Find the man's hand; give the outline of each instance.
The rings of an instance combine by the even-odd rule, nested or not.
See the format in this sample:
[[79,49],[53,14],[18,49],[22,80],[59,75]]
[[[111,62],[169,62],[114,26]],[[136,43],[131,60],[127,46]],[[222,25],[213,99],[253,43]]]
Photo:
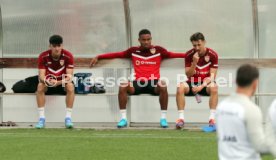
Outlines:
[[93,67],[98,61],[98,57],[93,57],[95,58],[92,58],[90,63],[90,67]]
[[50,83],[54,86],[52,87],[55,87],[59,85],[58,81],[55,79],[50,79]]
[[44,82],[47,86],[52,86],[54,84],[52,84],[50,79],[45,79]]
[[55,87],[59,85],[59,82],[55,79],[50,78],[48,79],[44,82],[48,85],[47,86],[51,87]]
[[191,63],[197,64],[199,60],[199,56],[197,51],[193,56],[193,62]]
[[196,86],[192,87],[192,92],[195,94],[201,91],[204,87],[203,85],[199,85],[201,86]]

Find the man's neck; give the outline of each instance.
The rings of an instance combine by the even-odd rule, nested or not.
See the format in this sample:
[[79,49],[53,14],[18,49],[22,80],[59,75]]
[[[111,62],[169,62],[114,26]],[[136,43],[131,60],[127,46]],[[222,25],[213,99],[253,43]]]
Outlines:
[[252,90],[249,88],[242,88],[238,87],[236,90],[236,93],[244,95],[248,97],[251,97],[252,95]]
[[55,57],[51,54],[52,59],[55,61],[59,60],[61,56],[61,53],[59,56]]
[[151,47],[146,47],[140,46],[140,49],[143,50],[148,50],[152,48],[152,45],[149,46]]
[[59,56],[52,56],[54,55],[52,51],[50,52],[51,58],[55,61],[59,60],[62,54],[62,49],[59,54]]

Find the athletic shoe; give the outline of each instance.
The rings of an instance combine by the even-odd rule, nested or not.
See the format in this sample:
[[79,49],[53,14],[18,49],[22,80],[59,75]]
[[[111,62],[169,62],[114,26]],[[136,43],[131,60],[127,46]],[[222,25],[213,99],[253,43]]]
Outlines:
[[127,120],[126,119],[122,119],[118,122],[117,126],[118,128],[122,128],[127,127]]
[[40,129],[44,128],[45,126],[45,118],[40,118],[38,122],[35,127],[35,128]]
[[65,127],[69,129],[72,128],[73,128],[73,124],[71,118],[67,117],[66,119],[65,117]]
[[209,132],[215,132],[216,130],[215,120],[214,119],[210,119],[209,121],[209,125],[203,126],[202,129],[203,131],[208,133]]
[[214,119],[210,119],[209,122],[209,127],[212,127],[214,131],[216,131],[216,127],[215,120]]
[[177,119],[176,122],[176,129],[180,129],[184,127],[184,119]]
[[209,126],[214,126],[215,124],[215,120],[214,119],[210,119],[209,122]]
[[160,119],[160,126],[163,128],[168,128],[168,124],[166,119]]

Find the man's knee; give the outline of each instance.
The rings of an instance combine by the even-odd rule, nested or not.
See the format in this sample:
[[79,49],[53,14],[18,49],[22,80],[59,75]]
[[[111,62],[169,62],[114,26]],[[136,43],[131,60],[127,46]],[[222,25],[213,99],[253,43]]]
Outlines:
[[182,82],[178,85],[177,89],[177,93],[178,95],[181,94],[182,95],[186,93],[187,91],[188,93],[189,88],[188,84],[186,82]]
[[66,86],[66,92],[69,93],[74,93],[75,87],[73,83],[67,83]]
[[37,93],[45,93],[45,92],[46,88],[45,90],[46,86],[44,83],[39,83],[37,87]]
[[166,82],[161,80],[161,81],[158,82],[158,85],[160,92],[167,92],[167,83]]
[[128,84],[130,83],[121,83],[119,87],[119,93],[126,93],[130,85]]
[[210,85],[210,94],[213,95],[218,94],[218,88],[217,84],[213,83]]

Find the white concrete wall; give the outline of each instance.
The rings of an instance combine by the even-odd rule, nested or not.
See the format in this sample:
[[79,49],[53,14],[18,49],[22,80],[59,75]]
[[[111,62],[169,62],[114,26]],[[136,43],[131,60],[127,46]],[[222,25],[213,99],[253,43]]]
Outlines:
[[[86,95],[77,95],[74,106],[73,116],[74,122],[116,122],[120,119],[118,105],[118,100],[117,95],[113,96],[104,96],[100,95],[96,96]],[[36,122],[38,117],[36,107],[36,100],[34,95],[2,95],[3,102],[3,121],[28,122]],[[159,122],[160,116],[160,110],[159,101],[157,96],[142,95],[140,96],[134,96],[130,97],[129,107],[128,110],[131,122]],[[207,122],[209,113],[208,101],[208,97],[203,97],[203,103],[197,104],[194,97],[188,97],[186,101],[187,105],[185,113],[187,122]],[[65,96],[47,96],[46,103],[46,116],[48,122],[63,122],[65,114]],[[10,88],[17,81],[37,73],[37,69],[3,69],[4,82],[7,87],[7,92],[12,92]],[[168,90],[170,94],[174,94],[176,91],[176,82],[175,77],[177,73],[181,73],[184,69],[176,69],[172,71],[171,69],[163,69],[162,67],[161,72],[162,76],[169,77],[170,83]],[[168,121],[170,122],[174,122],[178,116],[175,97],[174,95],[169,98]],[[87,69],[78,69],[74,72],[92,72],[95,77],[102,76],[106,77],[101,69],[95,69],[91,70]],[[227,77],[229,73],[235,72],[233,69],[225,69],[220,71],[219,72],[218,77]],[[233,91],[233,87],[228,87],[224,88],[220,88],[220,93],[230,93]],[[118,93],[118,85],[113,88],[108,89],[110,93]],[[127,75],[127,72],[122,72],[121,75]],[[221,100],[224,97],[220,97]],[[117,73],[115,76],[118,77]]]

